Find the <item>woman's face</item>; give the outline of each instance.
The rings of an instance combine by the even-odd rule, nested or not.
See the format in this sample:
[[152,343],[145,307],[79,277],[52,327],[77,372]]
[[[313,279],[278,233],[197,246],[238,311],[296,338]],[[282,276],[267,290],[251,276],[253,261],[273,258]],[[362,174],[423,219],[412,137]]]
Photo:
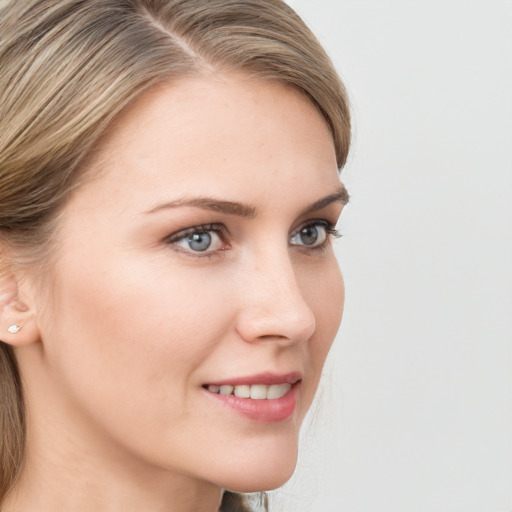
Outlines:
[[92,167],[91,179],[72,196],[61,217],[51,304],[41,304],[38,320],[48,378],[52,383],[52,409],[76,443],[82,442],[90,455],[204,480],[232,490],[247,491],[276,487],[288,479],[295,466],[299,426],[313,398],[328,350],[338,329],[344,301],[343,282],[329,241],[330,227],[335,224],[343,206],[344,192],[339,182],[332,138],[323,119],[304,95],[282,85],[256,82],[237,75],[185,81],[151,90],[126,111],[109,132]]

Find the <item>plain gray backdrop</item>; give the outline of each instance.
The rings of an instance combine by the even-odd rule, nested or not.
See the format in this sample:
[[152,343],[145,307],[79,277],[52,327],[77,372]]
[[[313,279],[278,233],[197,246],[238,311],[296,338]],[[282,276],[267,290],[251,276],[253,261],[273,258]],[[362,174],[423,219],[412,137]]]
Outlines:
[[353,198],[339,224],[345,236],[335,245],[346,281],[346,308],[342,326],[327,364],[318,403],[304,431],[299,468],[290,483],[270,497],[273,512],[512,512],[512,1],[502,0],[391,0],[292,0],[288,1],[313,29],[332,57],[349,91],[354,119],[354,142],[350,159],[341,176]]

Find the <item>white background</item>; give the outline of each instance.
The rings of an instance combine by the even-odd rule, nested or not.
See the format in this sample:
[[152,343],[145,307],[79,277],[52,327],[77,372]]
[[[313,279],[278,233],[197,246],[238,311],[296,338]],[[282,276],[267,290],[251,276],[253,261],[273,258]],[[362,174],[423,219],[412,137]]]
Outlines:
[[347,288],[345,318],[326,368],[319,404],[304,432],[300,466],[291,482],[271,496],[272,512],[512,512],[512,1],[502,0],[289,0],[311,27],[332,57],[349,90],[354,118],[354,143],[350,160],[342,176],[353,198],[340,223],[345,237],[336,244]]

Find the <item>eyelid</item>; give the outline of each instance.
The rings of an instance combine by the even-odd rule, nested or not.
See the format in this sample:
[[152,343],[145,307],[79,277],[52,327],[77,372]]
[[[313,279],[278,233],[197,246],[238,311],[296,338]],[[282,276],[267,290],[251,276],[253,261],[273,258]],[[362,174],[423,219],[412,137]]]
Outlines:
[[227,233],[228,231],[226,227],[222,224],[216,223],[207,224],[194,226],[180,230],[172,234],[165,237],[165,241],[169,243],[175,243],[180,241],[186,238],[191,235],[198,233],[205,233],[210,232],[221,233]]

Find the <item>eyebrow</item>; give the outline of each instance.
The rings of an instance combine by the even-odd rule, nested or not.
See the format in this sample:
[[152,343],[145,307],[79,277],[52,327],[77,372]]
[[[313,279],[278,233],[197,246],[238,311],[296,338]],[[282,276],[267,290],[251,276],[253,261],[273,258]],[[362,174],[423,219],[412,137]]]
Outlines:
[[309,206],[303,211],[301,215],[304,215],[312,212],[317,211],[327,206],[332,203],[337,202],[341,203],[345,206],[349,201],[350,197],[347,190],[343,184],[339,188],[336,192],[325,197],[317,201]]
[[[185,197],[158,205],[146,212],[148,214],[154,213],[166,209],[171,209],[181,207],[195,207],[220,213],[247,218],[253,218],[257,215],[257,210],[254,206],[237,202],[227,201],[209,197]],[[344,205],[349,202],[349,195],[345,187],[342,184],[337,191],[315,202],[302,211],[301,216],[321,209],[332,203],[339,202]]]

